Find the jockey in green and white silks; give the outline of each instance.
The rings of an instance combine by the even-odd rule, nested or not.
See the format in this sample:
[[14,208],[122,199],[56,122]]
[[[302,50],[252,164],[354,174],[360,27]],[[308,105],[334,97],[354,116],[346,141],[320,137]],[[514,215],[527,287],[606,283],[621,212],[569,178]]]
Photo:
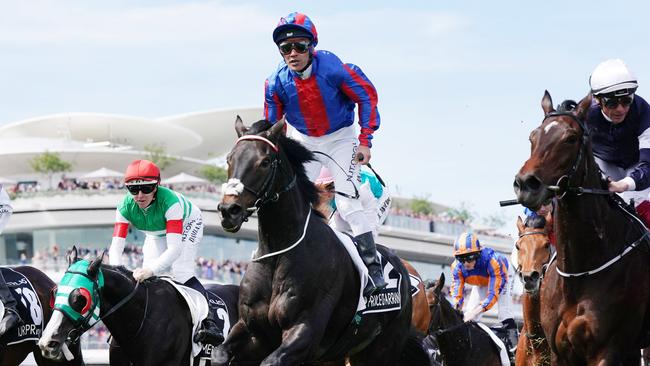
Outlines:
[[[133,277],[139,282],[151,277],[170,273],[174,280],[194,289],[207,296],[206,290],[194,275],[195,261],[200,243],[203,236],[203,222],[200,209],[181,194],[160,186],[160,170],[153,162],[146,160],[136,160],[128,166],[125,176],[125,184],[129,192],[117,207],[113,238],[109,252],[109,261],[111,265],[121,265],[121,258],[125,246],[129,223],[145,234],[143,249],[143,266],[133,271]],[[223,335],[214,321],[215,315],[209,306],[210,313],[203,323],[203,328],[198,331],[195,341],[217,345],[223,341]]]

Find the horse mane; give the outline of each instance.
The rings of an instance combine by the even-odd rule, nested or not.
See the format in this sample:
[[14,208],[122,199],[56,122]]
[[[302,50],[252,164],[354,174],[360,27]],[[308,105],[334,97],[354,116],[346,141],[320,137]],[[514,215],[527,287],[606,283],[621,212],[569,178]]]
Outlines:
[[545,228],[546,224],[546,220],[544,216],[542,215],[535,215],[533,216],[528,216],[524,222],[524,226],[528,228],[541,229]]
[[[297,186],[302,195],[313,206],[317,205],[319,198],[318,191],[314,184],[307,176],[305,171],[304,164],[316,160],[314,154],[297,141],[288,137],[283,133],[279,135],[278,143],[280,149],[287,157],[296,176]],[[256,135],[268,130],[273,125],[267,120],[259,120],[251,125],[245,135]]]

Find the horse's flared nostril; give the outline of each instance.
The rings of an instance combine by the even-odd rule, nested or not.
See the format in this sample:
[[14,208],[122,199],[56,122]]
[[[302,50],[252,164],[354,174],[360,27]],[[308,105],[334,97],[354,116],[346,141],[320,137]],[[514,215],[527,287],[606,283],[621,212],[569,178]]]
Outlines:
[[242,212],[242,208],[240,205],[236,204],[229,205],[231,206],[227,208],[227,212],[232,216],[234,217],[240,215]]
[[58,347],[59,343],[58,341],[52,340],[47,343],[47,347],[51,349],[56,349]]

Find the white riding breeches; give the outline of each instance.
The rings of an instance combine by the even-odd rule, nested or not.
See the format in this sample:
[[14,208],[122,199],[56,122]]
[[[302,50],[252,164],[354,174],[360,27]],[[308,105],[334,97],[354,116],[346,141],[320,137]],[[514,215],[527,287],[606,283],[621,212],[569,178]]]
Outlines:
[[[512,303],[512,296],[514,284],[514,269],[513,265],[509,264],[508,273],[508,280],[497,300],[498,312],[498,320],[502,321],[509,318],[513,318]],[[473,286],[470,295],[466,304],[465,311],[473,309],[477,306],[487,297],[488,291],[487,286]],[[474,319],[479,321],[484,313],[481,313]]]
[[[199,246],[203,236],[203,223],[200,209],[196,205],[192,205],[192,210],[189,216],[183,221],[183,228],[180,255],[171,263],[171,268],[157,275],[170,275],[176,281],[183,283],[195,275],[196,259]],[[162,253],[167,249],[167,245],[165,236],[160,237],[151,235],[146,235],[143,246],[143,267],[149,267],[148,265],[161,256]]]
[[373,227],[364,213],[364,209],[360,199],[354,197],[359,194],[360,184],[360,167],[356,158],[358,147],[358,140],[355,126],[351,125],[328,135],[316,137],[305,135],[292,128],[289,136],[300,142],[308,149],[314,152],[317,160],[305,164],[305,170],[308,177],[313,181],[318,177],[322,166],[327,167],[333,177],[336,191],[351,196],[347,197],[336,193],[335,200],[337,209],[345,222],[349,225],[354,236],[373,231]]

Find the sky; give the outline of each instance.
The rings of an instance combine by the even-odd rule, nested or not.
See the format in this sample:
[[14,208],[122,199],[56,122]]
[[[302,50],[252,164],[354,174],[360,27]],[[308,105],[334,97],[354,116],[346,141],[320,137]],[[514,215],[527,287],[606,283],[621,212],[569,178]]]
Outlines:
[[499,208],[498,201],[513,198],[512,178],[529,155],[528,135],[542,120],[540,102],[545,90],[549,90],[556,104],[565,99],[579,99],[587,94],[589,74],[599,62],[609,58],[623,58],[638,77],[640,96],[650,89],[650,51],[646,39],[650,33],[650,1],[626,1],[420,1],[309,1],[121,0],[103,1],[59,0],[0,0],[0,124],[56,113],[73,112],[97,112],[153,118],[219,108],[263,106],[263,82],[282,60],[270,36],[280,17],[297,10],[309,15],[320,33],[318,48],[335,52],[343,61],[359,65],[378,90],[381,125],[373,140],[371,164],[388,183],[393,193],[405,197],[420,197],[452,207],[467,206],[480,218],[495,216],[506,220],[505,232],[515,232],[514,220],[522,207]]

